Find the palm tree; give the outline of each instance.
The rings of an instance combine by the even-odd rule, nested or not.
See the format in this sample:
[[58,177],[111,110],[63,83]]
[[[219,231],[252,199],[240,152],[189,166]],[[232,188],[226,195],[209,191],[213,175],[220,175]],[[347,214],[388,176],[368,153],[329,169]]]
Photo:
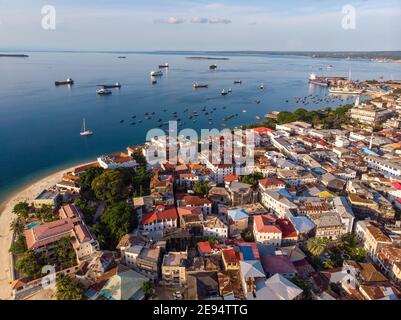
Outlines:
[[14,219],[10,224],[10,230],[14,232],[14,233],[18,235],[23,233],[25,226],[25,221],[23,219],[17,218],[18,219]]
[[310,253],[315,256],[320,256],[323,254],[327,247],[327,240],[322,238],[309,238],[307,242],[307,247]]

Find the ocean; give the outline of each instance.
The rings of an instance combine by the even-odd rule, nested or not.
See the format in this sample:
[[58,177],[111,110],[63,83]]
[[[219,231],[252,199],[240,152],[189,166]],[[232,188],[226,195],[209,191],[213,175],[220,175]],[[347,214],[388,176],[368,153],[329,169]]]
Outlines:
[[[147,131],[158,126],[158,119],[174,121],[173,112],[185,123],[181,128],[213,128],[222,129],[222,123],[229,127],[256,122],[256,115],[261,117],[271,111],[295,110],[300,107],[316,109],[328,106],[334,107],[346,103],[340,100],[304,105],[294,98],[312,95],[328,96],[327,89],[308,84],[308,74],[347,76],[350,69],[353,79],[401,79],[401,64],[351,60],[325,59],[280,55],[214,54],[229,60],[198,60],[186,59],[191,53],[118,53],[26,52],[30,58],[0,58],[0,200],[22,186],[57,169],[94,159],[99,155],[124,150],[127,146],[144,142]],[[113,89],[111,96],[97,96],[96,91],[98,84],[112,84],[117,81],[122,84],[121,90]],[[167,62],[170,66],[155,85],[151,84],[149,72],[158,69],[158,65]],[[95,132],[92,137],[80,137],[82,118],[86,118],[87,127]],[[63,80],[69,77],[76,82],[71,86],[55,86],[54,81]],[[193,90],[193,82],[206,83],[210,86],[206,89]],[[221,90],[231,88],[233,92],[224,97],[220,95]],[[239,114],[227,122],[223,122],[224,116]],[[192,111],[197,111],[200,116],[188,119]],[[209,64],[218,64],[217,70],[209,70]],[[150,119],[145,119],[145,112],[156,114]],[[201,111],[205,106],[208,112],[208,117]],[[242,80],[242,84],[233,84],[233,80]],[[127,59],[117,59],[122,54]],[[347,102],[352,103],[355,98],[350,98]],[[259,88],[263,82],[265,90]],[[210,125],[208,118],[214,119]]]

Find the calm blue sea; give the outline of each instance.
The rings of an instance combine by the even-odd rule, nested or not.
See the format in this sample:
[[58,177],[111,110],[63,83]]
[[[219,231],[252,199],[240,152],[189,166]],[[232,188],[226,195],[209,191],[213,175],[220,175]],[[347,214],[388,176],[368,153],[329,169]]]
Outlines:
[[[299,107],[318,108],[343,104],[341,100],[305,105],[296,102],[295,98],[315,94],[327,96],[326,89],[309,85],[307,80],[310,72],[314,71],[319,74],[347,76],[351,67],[353,79],[401,79],[401,64],[381,63],[287,56],[263,56],[231,55],[227,61],[189,60],[184,54],[125,53],[126,59],[118,59],[119,53],[46,53],[30,52],[28,58],[0,58],[0,199],[25,184],[56,169],[92,159],[101,154],[122,150],[129,145],[143,142],[148,129],[157,127],[159,117],[164,121],[173,119],[171,112],[176,111],[185,124],[183,128],[221,128],[222,118],[232,114],[240,114],[226,123],[229,127],[256,121],[255,117],[274,110],[293,110]],[[96,96],[96,84],[112,83],[120,81],[123,88],[113,91],[112,96]],[[149,72],[164,62],[170,63],[170,68],[155,86],[151,84]],[[91,137],[82,139],[79,134],[84,116],[87,121],[87,126],[96,133]],[[65,79],[70,76],[76,83],[71,87],[65,86],[54,87],[54,81]],[[192,82],[204,82],[210,84],[208,89],[192,90]],[[195,122],[188,119],[189,113],[197,110],[199,114]],[[234,90],[227,97],[220,96],[222,88]],[[151,120],[144,119],[144,112],[156,112]],[[205,107],[209,110],[217,109],[206,117],[200,110]],[[208,67],[215,62],[219,68],[211,72]],[[243,80],[242,85],[234,85],[233,80]],[[259,90],[260,83],[265,84],[266,90]],[[326,69],[326,65],[334,65],[330,71]],[[260,104],[252,103],[255,99],[260,100]],[[183,112],[188,107],[188,114]],[[212,124],[207,120],[213,118]]]

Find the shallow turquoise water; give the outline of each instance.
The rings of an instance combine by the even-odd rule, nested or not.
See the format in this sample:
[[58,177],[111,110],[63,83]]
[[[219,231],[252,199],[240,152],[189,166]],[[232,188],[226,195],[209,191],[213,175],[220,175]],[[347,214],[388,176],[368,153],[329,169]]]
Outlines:
[[[146,131],[157,126],[159,117],[164,121],[173,119],[171,112],[176,111],[185,124],[183,128],[221,128],[223,117],[232,114],[240,114],[227,122],[228,127],[256,121],[254,117],[275,110],[293,110],[299,107],[318,108],[328,105],[335,106],[342,102],[303,105],[295,103],[294,97],[312,94],[328,95],[326,89],[309,85],[307,79],[310,72],[347,76],[351,66],[353,79],[377,79],[381,76],[388,79],[401,78],[401,65],[377,63],[365,61],[352,61],[285,56],[256,56],[234,55],[225,61],[190,60],[179,54],[124,54],[127,59],[116,59],[119,54],[105,53],[43,53],[31,52],[29,58],[0,58],[0,199],[18,187],[58,168],[92,159],[101,154],[121,150],[129,145],[144,142]],[[114,90],[111,96],[96,96],[96,84],[117,82],[122,82],[122,90]],[[170,68],[155,86],[150,83],[149,72],[165,61],[170,63]],[[87,118],[87,126],[96,133],[88,139],[79,136],[83,117]],[[54,80],[74,79],[75,83],[71,88],[64,86],[54,87]],[[209,89],[192,90],[192,82],[205,82],[209,84]],[[186,108],[200,114],[193,123],[184,112]],[[222,97],[219,92],[224,88],[234,90],[229,96]],[[151,120],[144,119],[144,112],[156,112]],[[202,107],[215,111],[208,116],[203,116]],[[335,67],[330,71],[317,69],[330,64]],[[213,63],[218,64],[218,70],[210,71],[208,66]],[[234,85],[233,80],[243,80],[242,85]],[[266,90],[259,90],[260,83],[265,83]],[[213,118],[212,126],[207,121],[209,116]],[[261,100],[260,104],[251,103],[256,99]]]

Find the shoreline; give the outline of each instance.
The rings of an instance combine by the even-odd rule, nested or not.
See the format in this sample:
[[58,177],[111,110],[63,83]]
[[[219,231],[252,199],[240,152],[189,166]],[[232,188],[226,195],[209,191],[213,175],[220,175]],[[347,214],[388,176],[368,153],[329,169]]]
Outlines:
[[72,171],[75,167],[87,164],[92,162],[85,162],[69,167],[60,169],[49,174],[41,177],[23,186],[5,198],[0,205],[0,299],[12,299],[10,283],[13,279],[12,261],[12,257],[9,250],[13,237],[13,233],[11,232],[9,227],[15,216],[12,212],[12,210],[15,204],[21,201],[32,201],[35,196],[39,194],[43,189],[51,187],[61,180],[63,175],[68,172]]

